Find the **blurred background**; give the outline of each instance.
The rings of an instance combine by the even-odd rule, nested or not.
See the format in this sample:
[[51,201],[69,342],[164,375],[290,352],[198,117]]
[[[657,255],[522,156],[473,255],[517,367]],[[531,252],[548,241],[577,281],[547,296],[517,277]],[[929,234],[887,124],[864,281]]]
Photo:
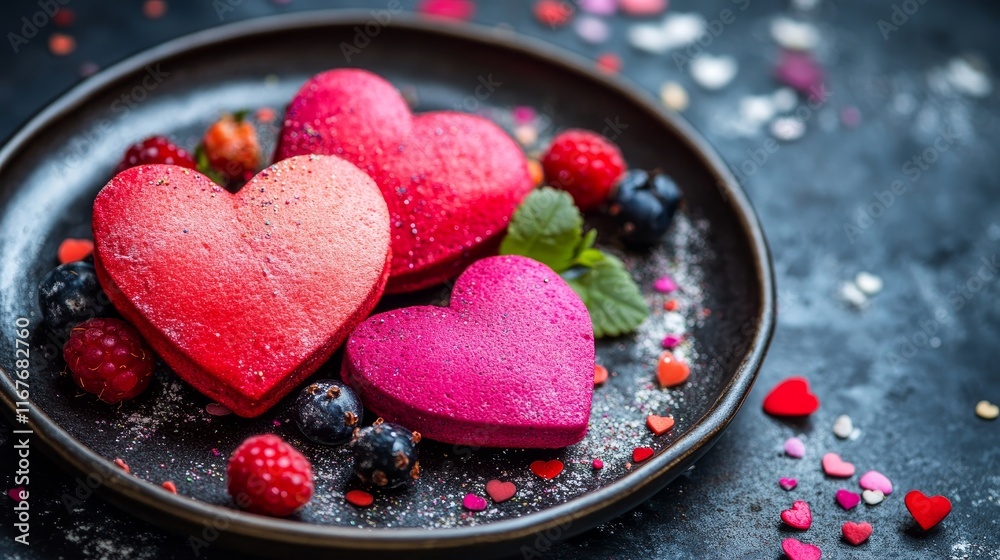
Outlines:
[[[979,400],[1000,401],[996,340],[1000,339],[1000,282],[995,280],[1000,238],[1000,183],[997,178],[1000,104],[992,68],[1000,68],[1000,5],[994,2],[927,0],[672,0],[668,2],[615,0],[537,1],[382,0],[343,2],[328,0],[9,0],[0,5],[0,138],[8,138],[20,124],[82,79],[130,55],[191,32],[246,19],[303,10],[341,8],[380,10],[393,6],[435,17],[508,28],[555,44],[629,80],[690,121],[721,152],[757,208],[774,255],[779,294],[779,323],[768,359],[744,409],[714,449],[670,487],[633,512],[543,552],[543,558],[774,558],[784,537],[777,515],[789,499],[775,491],[784,438],[801,432],[817,450],[834,444],[831,428],[837,415],[850,414],[859,436],[846,443],[855,463],[879,469],[904,486],[951,497],[956,509],[944,527],[926,534],[913,532],[899,496],[864,513],[877,529],[869,544],[855,550],[840,540],[835,524],[807,536],[833,558],[1000,558],[1000,422],[978,418],[973,410]],[[95,498],[69,517],[58,498],[73,485],[54,463],[35,458],[39,478],[52,485],[31,502],[38,510],[30,548],[0,540],[0,555],[7,558],[187,558],[192,554],[184,538],[163,532]],[[789,375],[807,375],[824,404],[808,424],[794,429],[763,416],[759,404],[769,388]],[[818,468],[800,468],[800,485],[823,480]],[[53,16],[35,17],[53,3],[62,8]],[[201,557],[226,558],[225,552],[213,550]]]

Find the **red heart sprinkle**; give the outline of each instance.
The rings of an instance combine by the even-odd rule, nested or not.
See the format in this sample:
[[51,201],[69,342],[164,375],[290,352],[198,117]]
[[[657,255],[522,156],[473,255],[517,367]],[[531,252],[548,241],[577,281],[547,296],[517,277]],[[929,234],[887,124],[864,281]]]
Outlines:
[[784,552],[790,560],[819,560],[822,555],[820,548],[814,545],[805,543],[793,538],[787,538],[782,541],[782,548]]
[[77,239],[69,238],[62,241],[58,249],[58,259],[61,264],[83,260],[93,252],[94,244],[90,239]]
[[601,385],[606,382],[609,376],[609,372],[604,366],[600,365],[595,365],[594,382],[594,387]]
[[871,525],[866,522],[859,523],[849,522],[845,522],[842,526],[842,534],[847,541],[854,546],[858,546],[867,540],[871,535],[873,530]]
[[499,480],[490,480],[486,485],[486,491],[493,501],[497,503],[500,503],[510,499],[515,495],[517,488],[512,482],[503,482]]
[[781,512],[780,516],[782,521],[794,528],[802,530],[806,530],[811,526],[812,518],[811,511],[808,503],[802,500],[798,500],[793,503],[791,508]]
[[929,497],[920,491],[914,490],[906,494],[904,501],[906,506],[910,513],[924,531],[928,530],[935,526],[948,516],[952,509],[952,505],[949,499],[943,496],[933,496]]
[[367,507],[371,505],[374,499],[372,494],[369,493],[362,490],[351,490],[344,495],[347,502],[358,507]]
[[123,460],[121,458],[117,458],[113,461],[115,465],[116,465],[122,469],[127,473],[130,473],[130,468],[128,464]]
[[675,422],[673,418],[669,416],[663,417],[664,416],[648,415],[646,421],[646,425],[648,429],[658,436],[663,434],[670,430],[674,426]]
[[162,487],[173,494],[177,494],[178,492],[176,486],[173,482],[168,480],[162,483]]
[[654,452],[652,448],[646,447],[639,447],[634,449],[632,454],[633,462],[641,462],[646,460],[653,456]]
[[808,381],[802,377],[791,377],[781,382],[770,391],[763,401],[763,408],[766,413],[776,416],[803,416],[811,414],[819,408],[820,403],[817,397],[809,391]]
[[539,460],[531,463],[530,468],[536,475],[544,479],[549,480],[553,479],[561,473],[565,465],[559,460],[543,461]]

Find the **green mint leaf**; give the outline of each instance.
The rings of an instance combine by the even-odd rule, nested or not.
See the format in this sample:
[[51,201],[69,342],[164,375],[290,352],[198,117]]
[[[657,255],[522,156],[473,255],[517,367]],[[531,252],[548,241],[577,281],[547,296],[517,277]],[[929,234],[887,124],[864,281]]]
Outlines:
[[610,255],[603,254],[603,258],[597,261],[583,273],[567,279],[568,283],[581,298],[590,313],[596,337],[617,336],[633,331],[645,320],[649,313],[647,304],[640,290],[620,260]]
[[596,266],[599,262],[605,258],[605,254],[599,250],[590,248],[585,250],[578,254],[575,260],[576,265],[584,266],[590,268]]
[[577,256],[577,249],[581,244],[583,219],[568,193],[548,187],[544,187],[530,193],[523,201],[512,217],[507,234],[501,244],[500,253],[522,255],[544,263],[557,272],[561,272],[572,266]]

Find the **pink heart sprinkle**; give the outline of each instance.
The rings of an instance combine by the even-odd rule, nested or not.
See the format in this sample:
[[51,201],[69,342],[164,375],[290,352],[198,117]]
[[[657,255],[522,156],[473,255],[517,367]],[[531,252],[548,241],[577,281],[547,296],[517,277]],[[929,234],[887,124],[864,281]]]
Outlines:
[[487,503],[485,499],[469,492],[463,499],[463,506],[470,511],[482,511],[486,509]]
[[787,538],[782,541],[782,549],[790,560],[819,560],[822,555],[820,548],[814,545],[805,543],[793,538]]
[[843,509],[849,510],[855,507],[860,503],[861,497],[860,495],[845,489],[839,489],[836,493],[836,500]]
[[855,466],[851,463],[844,461],[838,454],[830,452],[824,455],[822,459],[822,467],[824,471],[828,476],[840,478],[848,478],[854,475],[855,471]]
[[581,10],[591,14],[605,16],[614,14],[617,7],[617,0],[579,0],[578,4]]
[[607,23],[603,20],[597,17],[584,15],[578,18],[574,23],[574,29],[581,39],[592,44],[597,44],[605,42],[609,37],[610,33],[610,29]]
[[529,106],[518,106],[513,109],[513,116],[516,123],[520,125],[531,124],[536,118],[536,113],[535,109]]
[[21,502],[20,493],[25,490],[22,486],[9,489],[7,493],[10,498],[16,502]]
[[664,337],[662,343],[663,348],[668,349],[673,349],[677,347],[683,340],[683,336],[679,334],[669,334]]
[[663,293],[669,293],[677,290],[678,286],[674,280],[668,276],[663,276],[654,281],[653,287],[656,292]]
[[668,5],[667,0],[619,0],[619,5],[623,12],[629,15],[636,16],[652,16],[660,13],[667,9]]
[[784,450],[787,455],[793,458],[801,458],[804,456],[806,449],[805,445],[802,440],[796,437],[791,437],[784,444]]
[[205,409],[208,414],[215,416],[225,416],[231,414],[231,410],[224,406],[220,404],[212,402],[206,405]]
[[890,480],[885,475],[873,470],[867,472],[860,478],[859,483],[862,488],[868,490],[879,490],[886,496],[892,493],[893,486]]
[[781,520],[790,526],[797,529],[804,530],[808,529],[811,525],[812,519],[811,510],[807,502],[800,500],[796,500],[792,505],[791,509],[783,510],[780,515]]
[[789,491],[793,489],[797,486],[797,479],[793,478],[780,478],[779,481],[779,486],[785,490]]

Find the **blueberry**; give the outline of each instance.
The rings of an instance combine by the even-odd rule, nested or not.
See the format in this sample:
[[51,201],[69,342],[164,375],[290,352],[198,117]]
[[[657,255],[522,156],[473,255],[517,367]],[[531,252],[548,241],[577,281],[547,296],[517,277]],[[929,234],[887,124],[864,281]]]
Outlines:
[[305,387],[295,401],[294,410],[295,420],[299,428],[306,437],[318,443],[328,445],[338,445],[349,441],[356,426],[363,415],[362,403],[353,390],[340,382],[332,380],[320,380]]
[[38,296],[43,318],[53,329],[66,330],[87,319],[112,316],[114,312],[113,306],[99,284],[93,263],[77,261],[58,266],[44,277],[38,286]]
[[396,424],[384,423],[380,417],[372,426],[361,429],[356,432],[351,442],[355,463],[355,473],[362,482],[370,483],[378,487],[391,488],[406,484],[409,480],[418,478],[420,473],[416,447],[421,435]]
[[668,176],[659,171],[629,170],[620,180],[615,194],[612,199],[609,212],[615,219],[619,226],[619,234],[626,243],[643,246],[655,244],[660,240],[669,227],[682,199],[681,193],[675,182]]

